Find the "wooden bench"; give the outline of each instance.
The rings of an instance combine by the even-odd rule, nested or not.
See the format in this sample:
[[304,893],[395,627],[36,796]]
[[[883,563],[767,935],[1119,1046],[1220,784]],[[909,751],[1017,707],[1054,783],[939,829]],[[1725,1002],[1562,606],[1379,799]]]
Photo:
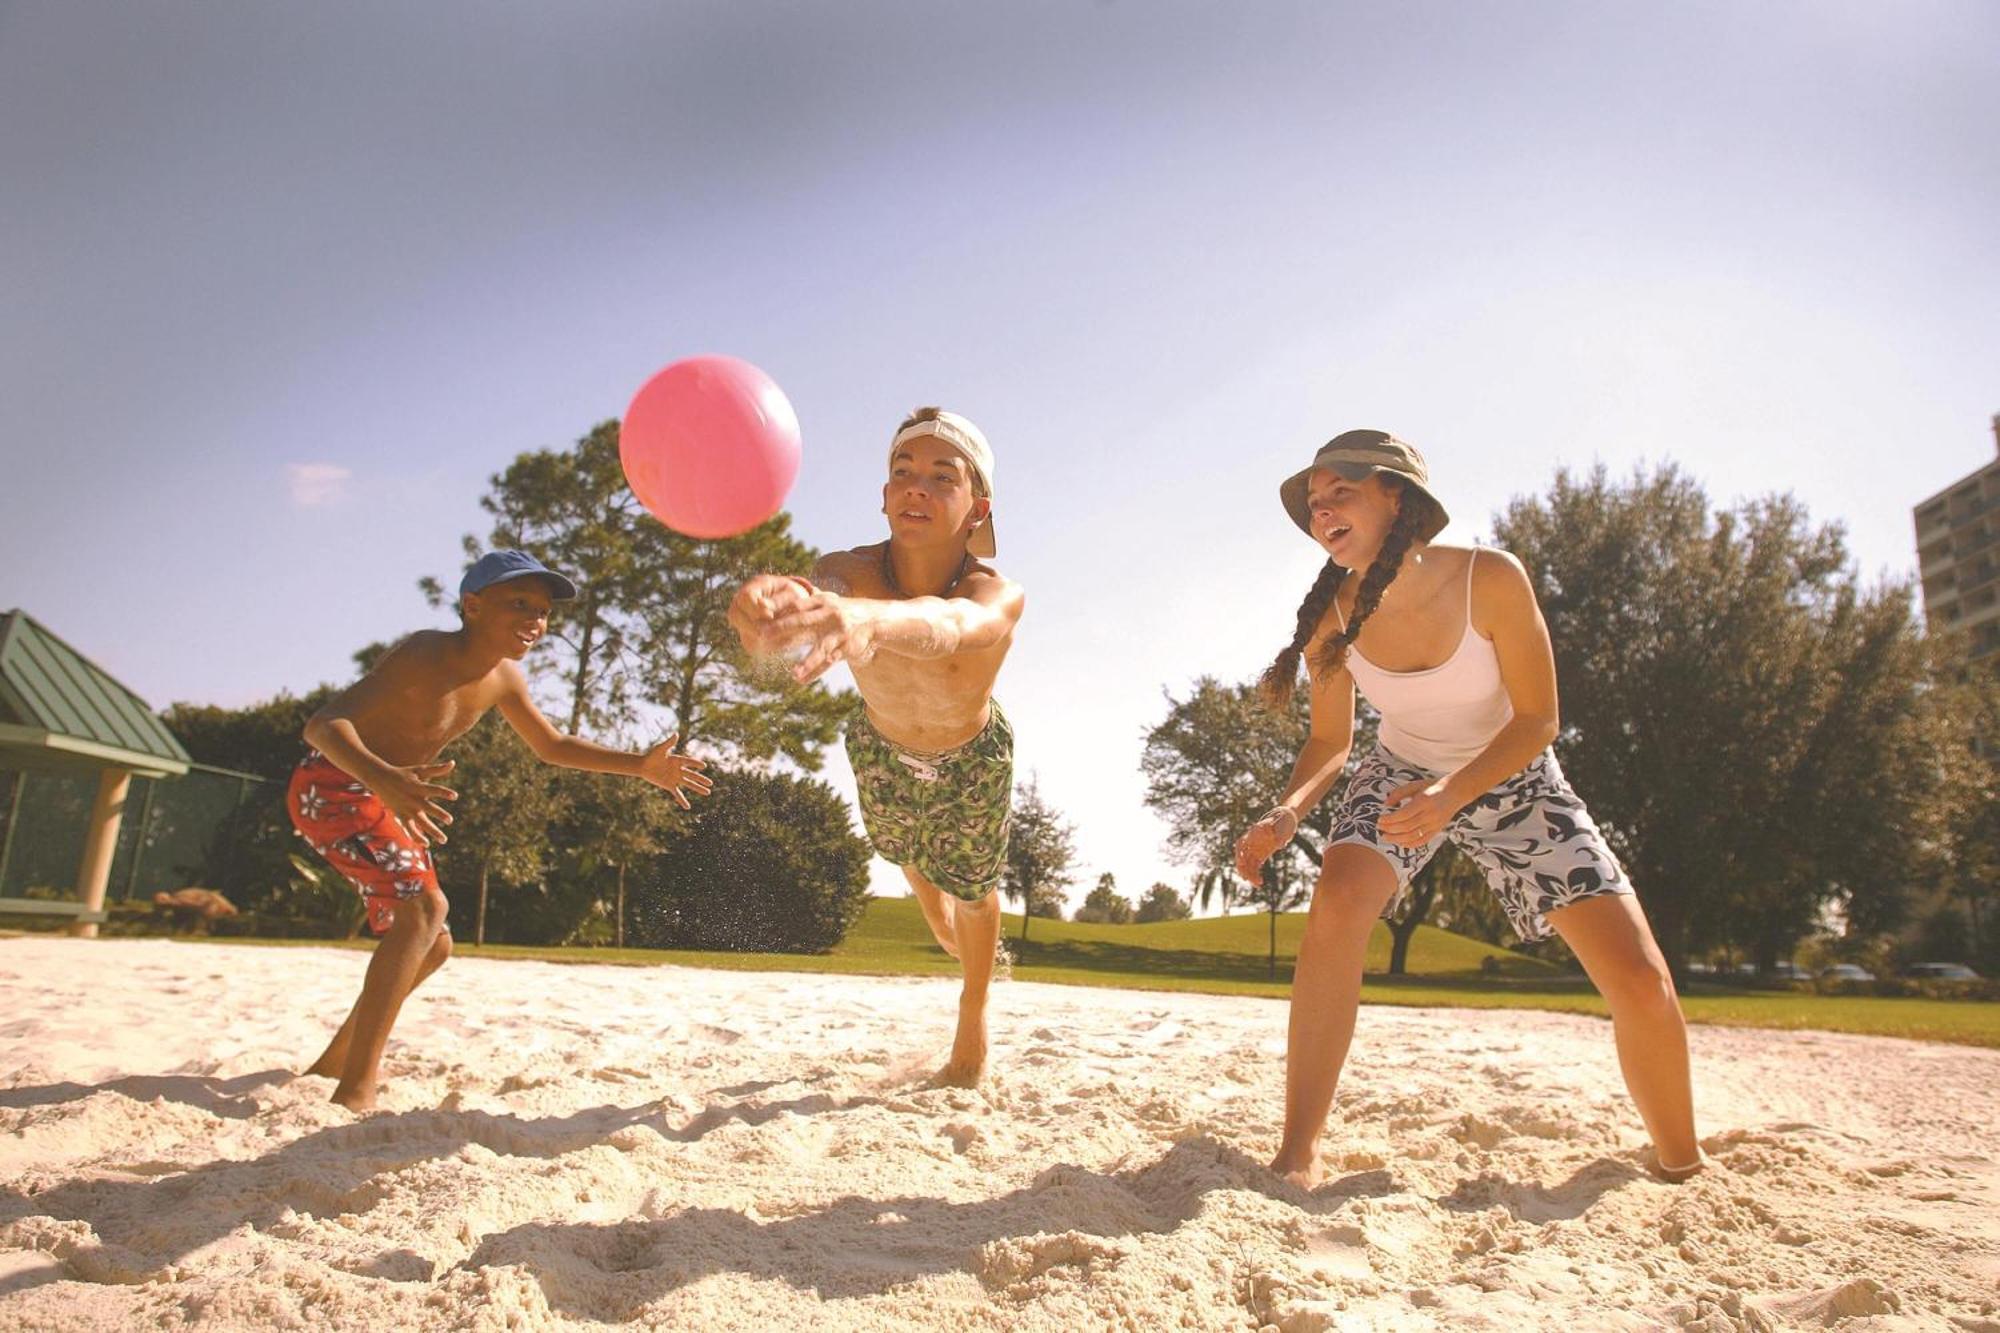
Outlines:
[[0,914],[59,916],[71,917],[82,923],[103,923],[107,918],[107,912],[101,909],[92,911],[81,902],[73,900],[48,900],[17,898],[0,898]]

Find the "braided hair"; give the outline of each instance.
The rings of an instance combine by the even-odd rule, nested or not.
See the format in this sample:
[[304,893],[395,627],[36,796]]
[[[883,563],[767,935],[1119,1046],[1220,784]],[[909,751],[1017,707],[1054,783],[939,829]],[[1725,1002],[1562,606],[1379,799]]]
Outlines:
[[1345,568],[1328,558],[1298,609],[1293,637],[1259,679],[1258,688],[1267,703],[1281,710],[1290,705],[1295,689],[1304,649],[1333,600],[1346,574]]
[[[1397,573],[1408,550],[1428,524],[1435,530],[1438,506],[1424,491],[1402,485],[1401,480],[1385,474],[1384,481],[1395,487],[1401,497],[1398,514],[1358,587],[1354,609],[1342,629],[1323,643],[1311,664],[1317,674],[1329,674],[1344,666],[1350,647]],[[1259,687],[1268,702],[1279,707],[1288,706],[1294,693],[1304,649],[1334,598],[1347,570],[1328,559],[1299,608],[1293,638],[1260,679]]]

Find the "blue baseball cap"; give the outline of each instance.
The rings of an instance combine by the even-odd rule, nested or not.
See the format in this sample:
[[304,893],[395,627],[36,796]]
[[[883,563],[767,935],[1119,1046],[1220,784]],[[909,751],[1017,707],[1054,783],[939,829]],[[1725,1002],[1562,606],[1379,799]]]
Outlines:
[[539,577],[547,580],[552,598],[558,601],[573,600],[577,595],[576,585],[568,578],[548,568],[527,552],[515,549],[498,549],[483,555],[466,571],[459,586],[460,596],[480,592],[493,585],[525,577]]

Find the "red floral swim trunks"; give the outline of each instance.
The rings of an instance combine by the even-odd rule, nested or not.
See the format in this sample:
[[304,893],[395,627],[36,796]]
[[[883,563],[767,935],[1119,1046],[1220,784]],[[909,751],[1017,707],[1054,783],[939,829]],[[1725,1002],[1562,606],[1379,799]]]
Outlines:
[[428,893],[442,893],[428,849],[402,826],[373,792],[314,750],[296,767],[289,785],[287,804],[293,824],[310,845],[359,890],[366,904],[370,929],[378,935],[387,931],[394,920],[397,903]]

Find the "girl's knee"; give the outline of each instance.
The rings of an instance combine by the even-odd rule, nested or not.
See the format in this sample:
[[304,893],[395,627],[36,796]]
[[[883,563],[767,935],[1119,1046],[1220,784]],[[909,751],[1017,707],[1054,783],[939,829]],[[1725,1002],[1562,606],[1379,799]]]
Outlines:
[[1607,999],[1634,1009],[1678,1012],[1678,998],[1671,974],[1662,961],[1636,953],[1619,958],[1600,969],[1599,984]]
[[1393,882],[1385,887],[1355,882],[1349,878],[1323,873],[1315,887],[1308,910],[1307,929],[1334,930],[1360,925],[1371,927],[1394,896],[1395,886]]

